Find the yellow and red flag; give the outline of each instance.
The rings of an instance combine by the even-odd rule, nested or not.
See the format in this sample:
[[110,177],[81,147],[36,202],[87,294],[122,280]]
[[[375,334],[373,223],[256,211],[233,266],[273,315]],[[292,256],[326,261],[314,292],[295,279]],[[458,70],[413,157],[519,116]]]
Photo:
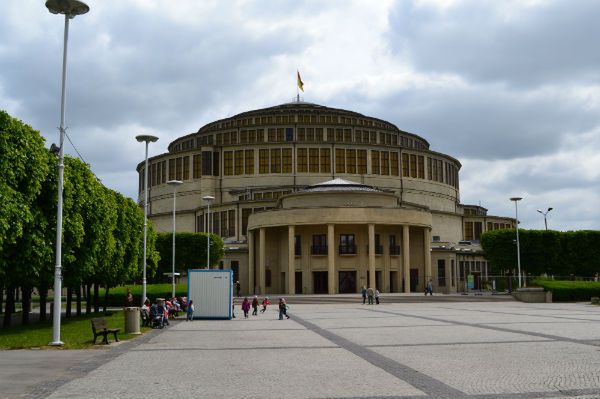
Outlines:
[[303,91],[304,91],[303,88],[304,83],[303,82],[301,79],[301,77],[299,71],[297,71],[297,84],[299,89]]

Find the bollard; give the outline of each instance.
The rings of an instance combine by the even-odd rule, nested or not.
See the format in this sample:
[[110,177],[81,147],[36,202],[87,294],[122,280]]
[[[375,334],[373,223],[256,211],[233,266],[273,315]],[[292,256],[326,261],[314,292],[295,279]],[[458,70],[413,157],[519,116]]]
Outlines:
[[125,323],[125,333],[134,334],[141,334],[140,329],[140,307],[124,307]]

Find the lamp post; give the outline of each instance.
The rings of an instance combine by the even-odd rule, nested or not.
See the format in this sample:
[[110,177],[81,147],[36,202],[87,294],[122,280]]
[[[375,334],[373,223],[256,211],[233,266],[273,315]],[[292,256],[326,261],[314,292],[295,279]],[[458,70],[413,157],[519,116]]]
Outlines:
[[520,197],[513,197],[509,200],[514,201],[515,205],[515,209],[516,231],[517,254],[518,277],[518,285],[520,289],[522,286],[521,278],[520,255],[519,231],[518,210],[517,202],[523,199]]
[[546,209],[548,210],[544,212],[544,211],[538,209],[537,212],[538,212],[544,215],[545,230],[548,230],[547,223],[547,214],[554,208],[550,207]]
[[171,180],[166,182],[173,187],[173,228],[172,251],[172,298],[176,297],[175,296],[175,255],[176,243],[175,245],[176,239],[176,195],[177,187],[184,182],[176,180]]
[[211,196],[205,196],[204,195],[203,200],[207,202],[207,223],[206,221],[207,229],[207,269],[210,269],[210,236],[211,232],[210,225],[210,204],[214,201],[215,197]]
[[75,16],[84,14],[89,11],[89,7],[83,2],[76,0],[49,0],[44,4],[52,14],[64,14],[65,18],[64,33],[62,74],[61,101],[61,112],[59,132],[59,139],[58,186],[57,216],[55,265],[54,288],[53,327],[53,338],[49,345],[56,346],[64,345],[60,338],[61,312],[62,297],[61,299],[62,281],[61,269],[62,265],[62,228],[63,194],[64,168],[64,150],[65,120],[65,101],[66,93],[65,89],[66,79],[67,48],[68,38],[69,20],[74,18]]
[[143,272],[142,287],[141,306],[143,306],[146,299],[147,272],[146,274],[147,266],[147,222],[148,200],[148,146],[150,142],[157,142],[158,137],[150,135],[138,135],[135,139],[139,142],[145,142],[145,157],[144,180],[144,226],[143,249]]

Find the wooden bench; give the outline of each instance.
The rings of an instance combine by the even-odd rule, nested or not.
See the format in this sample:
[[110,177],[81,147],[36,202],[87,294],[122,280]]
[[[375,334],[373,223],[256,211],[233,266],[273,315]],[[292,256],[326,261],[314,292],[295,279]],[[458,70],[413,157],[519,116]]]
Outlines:
[[93,318],[91,321],[92,328],[94,336],[94,340],[93,343],[96,344],[96,340],[99,335],[103,336],[102,344],[109,344],[108,334],[113,334],[116,342],[119,342],[117,334],[121,329],[109,329],[106,319],[102,318]]

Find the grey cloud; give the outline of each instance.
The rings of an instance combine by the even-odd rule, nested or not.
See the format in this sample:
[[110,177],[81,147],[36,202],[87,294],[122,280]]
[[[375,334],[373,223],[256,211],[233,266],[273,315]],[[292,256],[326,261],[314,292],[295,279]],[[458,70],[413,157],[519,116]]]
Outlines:
[[519,10],[508,16],[498,10],[507,7],[507,3],[478,1],[465,2],[441,12],[430,8],[418,7],[408,2],[400,2],[390,17],[390,46],[402,57],[407,57],[419,70],[433,72],[454,73],[475,81],[500,81],[519,86],[526,85],[540,85],[548,82],[599,81],[600,75],[597,67],[600,62],[600,54],[596,49],[596,38],[600,36],[600,3],[590,0],[566,1],[553,1],[530,7],[513,7]]

